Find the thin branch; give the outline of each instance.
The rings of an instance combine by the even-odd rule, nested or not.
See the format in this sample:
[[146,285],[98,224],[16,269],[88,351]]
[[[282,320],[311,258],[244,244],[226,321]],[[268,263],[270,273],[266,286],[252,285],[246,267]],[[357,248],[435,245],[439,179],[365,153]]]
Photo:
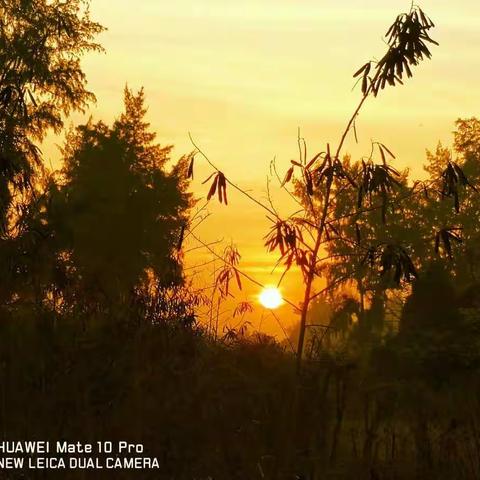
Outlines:
[[[207,244],[203,244],[195,247],[192,247],[184,251],[183,253],[190,253],[190,252],[204,248],[207,246],[209,247],[220,243],[224,240],[223,239],[221,240],[216,240],[211,242]],[[191,231],[187,229],[187,230],[191,236],[192,235],[195,239],[196,238]]]
[[283,184],[283,182],[278,173],[278,171],[276,167],[276,159],[275,156],[271,163],[271,165],[273,168],[273,170],[281,188],[285,190],[290,197],[300,206],[302,207],[302,212],[303,210],[303,205],[297,197],[287,188],[286,184]]
[[290,338],[287,333],[283,325],[278,317],[273,310],[270,310],[270,312],[275,319],[277,323],[281,329],[293,353],[295,353],[295,349],[292,343]]
[[[274,211],[251,195],[245,190],[240,187],[229,179],[229,178],[225,176],[226,182],[234,188],[252,201],[259,206],[277,218],[278,217],[275,211]],[[191,143],[202,156],[215,171],[220,172],[220,171],[200,148],[195,142],[193,138],[190,133],[188,133]]]
[[362,98],[350,119],[343,133],[340,141],[334,158],[338,159],[342,148],[347,136],[361,109],[364,103],[368,97],[371,91],[371,85],[370,85]]
[[[183,268],[184,271],[195,270],[195,269],[207,266],[215,262],[216,260],[217,259],[213,259],[203,263],[190,266],[186,267]],[[202,248],[203,248],[203,246],[199,247]]]
[[[220,260],[226,265],[238,272],[238,274],[250,281],[252,283],[262,288],[266,288],[266,285],[262,284],[252,277],[242,271],[236,266],[232,264],[226,260],[216,252],[212,249],[192,232],[191,233],[192,237],[198,242],[202,245],[211,253]],[[292,306],[295,310],[299,309],[298,305],[286,298],[282,296],[283,300],[288,304]]]
[[350,279],[352,276],[351,274],[347,274],[337,279],[330,284],[325,287],[321,290],[313,295],[309,298],[309,302],[314,299],[318,297],[331,290],[343,282]]

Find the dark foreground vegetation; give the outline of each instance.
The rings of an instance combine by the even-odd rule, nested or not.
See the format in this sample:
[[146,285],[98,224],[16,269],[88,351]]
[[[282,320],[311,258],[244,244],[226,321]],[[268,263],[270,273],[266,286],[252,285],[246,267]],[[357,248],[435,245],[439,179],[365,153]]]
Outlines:
[[56,472],[1,473],[1,478],[139,478],[172,479],[473,479],[478,478],[480,465],[479,449],[478,340],[463,339],[452,345],[448,332],[415,342],[397,337],[386,345],[377,347],[368,355],[328,350],[307,362],[300,378],[295,374],[295,358],[262,334],[213,343],[199,329],[179,325],[177,321],[152,323],[139,308],[132,307],[125,311],[85,318],[85,328],[80,328],[81,316],[58,319],[52,314],[24,309],[1,318],[1,435],[7,439],[67,439],[95,442],[99,440],[123,440],[143,442],[147,453],[158,458],[161,470],[137,472],[66,471]]
[[[284,220],[268,205],[273,225],[265,240],[268,250],[279,250],[284,267],[299,266],[305,286],[304,302],[297,307],[300,319],[297,355],[264,334],[246,332],[251,305],[238,306],[244,325],[221,333],[199,317],[202,306],[213,312],[240,282],[239,254],[230,247],[212,288],[195,290],[184,268],[184,245],[196,224],[188,183],[193,173],[193,155],[171,162],[171,148],[157,145],[146,121],[143,92],[125,91],[125,109],[111,125],[90,120],[67,133],[59,171],[48,171],[38,145],[49,131],[61,132],[65,116],[93,101],[79,63],[83,53],[102,49],[93,41],[103,28],[90,20],[87,4],[78,0],[0,0],[0,440],[62,440],[88,442],[124,440],[145,445],[145,455],[158,458],[159,470],[129,471],[0,471],[0,479],[59,478],[148,478],[164,480],[317,480],[328,479],[391,480],[471,480],[480,478],[480,222],[480,121],[471,119],[457,121],[453,152],[441,146],[427,156],[426,179],[412,184],[407,171],[399,172],[388,163],[394,156],[385,145],[373,141],[371,155],[355,162],[341,151],[365,100],[411,76],[411,68],[430,55],[432,23],[417,6],[399,16],[387,34],[387,52],[379,62],[367,62],[355,75],[361,79],[362,98],[335,152],[329,146],[309,161],[305,143],[299,139],[300,154],[282,182],[300,207],[299,213]],[[208,200],[216,193],[221,203],[227,203],[228,178],[210,162],[214,170]],[[318,277],[330,283],[323,295],[315,293]]]

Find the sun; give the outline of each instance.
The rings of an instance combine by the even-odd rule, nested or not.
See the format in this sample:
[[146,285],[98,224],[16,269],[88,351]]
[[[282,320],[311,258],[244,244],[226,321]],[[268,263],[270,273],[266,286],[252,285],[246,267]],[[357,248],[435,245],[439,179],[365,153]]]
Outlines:
[[282,305],[283,301],[282,295],[279,290],[275,287],[265,287],[262,291],[259,296],[259,300],[262,305],[263,306],[268,309],[275,309]]

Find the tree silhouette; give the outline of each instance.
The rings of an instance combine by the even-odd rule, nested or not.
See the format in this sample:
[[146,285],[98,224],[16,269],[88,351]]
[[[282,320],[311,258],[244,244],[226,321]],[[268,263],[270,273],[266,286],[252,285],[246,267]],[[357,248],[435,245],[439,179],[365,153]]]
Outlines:
[[11,216],[16,217],[19,212],[8,212],[13,203],[20,205],[23,196],[32,190],[34,170],[41,168],[41,153],[37,145],[51,128],[58,133],[63,126],[63,117],[73,110],[83,110],[95,96],[86,89],[86,78],[81,68],[80,59],[86,52],[102,49],[93,39],[104,28],[90,20],[88,3],[82,0],[61,1],[33,0],[1,0],[0,6],[0,233],[3,238],[8,234],[12,223]]
[[[304,346],[308,312],[311,301],[335,285],[331,285],[319,292],[314,292],[315,281],[322,276],[328,259],[321,258],[321,252],[329,242],[347,241],[338,234],[337,226],[347,219],[354,220],[356,235],[361,235],[357,222],[363,214],[376,210],[381,212],[382,223],[386,223],[387,211],[396,190],[401,189],[400,174],[390,163],[396,156],[383,144],[379,142],[372,143],[372,152],[361,164],[361,168],[353,175],[342,162],[342,151],[348,135],[353,131],[356,138],[356,120],[367,99],[378,96],[385,87],[402,84],[405,77],[412,77],[412,67],[432,56],[428,46],[438,44],[429,36],[434,24],[417,5],[412,4],[410,11],[399,15],[385,34],[387,51],[379,61],[368,61],[354,75],[361,83],[361,98],[346,126],[336,147],[326,144],[326,148],[312,157],[307,157],[307,146],[303,138],[298,138],[299,160],[293,160],[281,184],[302,208],[286,219],[280,217],[274,206],[260,202],[225,176],[197,146],[197,150],[215,171],[206,181],[213,178],[207,198],[209,201],[217,191],[220,203],[226,203],[226,190],[228,185],[238,190],[269,213],[272,226],[266,238],[265,245],[269,251],[279,250],[279,262],[287,271],[296,264],[303,274],[304,288],[303,300],[298,307],[300,314],[300,325],[297,352],[297,367],[300,371]],[[364,253],[364,257],[372,267],[378,268],[384,276],[392,277],[393,282],[409,281],[416,276],[416,270],[407,250],[396,242],[380,242],[368,247]],[[356,206],[347,214],[339,216],[335,210],[335,200],[347,188],[355,192]],[[446,188],[444,196],[453,196],[457,199],[457,184],[465,181],[458,170],[444,179]],[[381,157],[381,162],[375,164],[374,153]],[[294,192],[288,190],[288,183],[294,183]]]
[[136,95],[125,88],[125,110],[111,128],[101,122],[82,125],[68,135],[63,152],[65,165],[62,171],[63,179],[50,204],[52,228],[59,233],[63,243],[60,254],[71,263],[78,288],[82,291],[88,291],[93,297],[100,296],[109,300],[125,300],[140,284],[158,280],[164,288],[182,283],[181,260],[177,253],[180,232],[185,223],[191,196],[185,192],[186,185],[185,176],[188,160],[185,156],[167,174],[166,167],[171,147],[162,147],[154,143],[155,134],[151,133],[144,119],[145,113],[143,89]]
[[[402,187],[400,175],[389,162],[396,157],[383,143],[373,142],[370,156],[363,160],[356,171],[349,170],[347,165],[342,161],[342,150],[346,139],[351,130],[356,134],[356,120],[366,100],[372,96],[376,97],[388,85],[393,86],[403,83],[404,76],[412,77],[411,67],[430,57],[429,44],[437,44],[430,36],[429,32],[435,25],[418,6],[412,5],[409,12],[399,15],[386,33],[387,53],[377,62],[369,61],[353,75],[361,80],[362,97],[347,125],[337,146],[333,149],[327,142],[326,149],[308,159],[305,141],[299,138],[300,159],[292,162],[292,166],[287,173],[283,183],[284,188],[290,180],[295,182],[295,195],[303,207],[303,211],[288,220],[289,228],[284,230],[295,234],[283,235],[288,247],[285,252],[280,252],[288,270],[295,262],[300,268],[304,277],[304,297],[301,306],[300,330],[297,351],[297,366],[301,366],[309,305],[318,294],[313,292],[315,279],[321,277],[329,260],[320,258],[325,245],[335,242],[349,242],[348,238],[343,238],[338,228],[346,222],[352,223],[357,237],[354,243],[357,247],[356,254],[362,252],[364,261],[372,267],[379,269],[382,276],[391,278],[393,282],[409,281],[416,276],[416,270],[407,250],[396,241],[378,241],[365,249],[361,243],[361,230],[358,223],[364,215],[375,210],[380,211],[382,223],[385,224],[392,197]],[[346,190],[354,192],[357,200],[345,215],[340,215],[336,209],[336,198]],[[380,157],[381,162],[375,163],[374,153]],[[352,278],[352,271],[346,277],[338,282]],[[295,170],[300,174],[294,178]]]
[[[350,206],[356,202],[356,191],[344,188],[335,198],[335,215],[343,220],[335,224],[336,235],[341,241],[327,242],[326,247],[330,261],[324,268],[330,284],[343,277],[354,280],[362,312],[368,304],[387,300],[388,294],[397,295],[409,292],[390,275],[378,274],[378,270],[369,268],[369,262],[375,263],[375,256],[379,245],[398,243],[408,251],[416,270],[420,276],[428,273],[441,259],[454,282],[457,293],[477,283],[479,263],[478,242],[480,233],[478,223],[480,197],[475,186],[480,182],[478,165],[478,132],[475,119],[457,121],[455,136],[456,159],[450,149],[439,144],[434,152],[427,151],[427,162],[424,168],[428,175],[424,180],[411,183],[407,169],[398,178],[399,186],[389,195],[387,208],[374,209],[352,219]],[[456,196],[444,196],[445,172],[452,169],[454,164],[458,170],[469,182],[456,186]],[[347,157],[342,164],[352,177],[357,177],[362,169],[361,161],[352,163]],[[359,319],[359,326],[364,318],[361,312]],[[389,220],[384,224],[385,213]]]

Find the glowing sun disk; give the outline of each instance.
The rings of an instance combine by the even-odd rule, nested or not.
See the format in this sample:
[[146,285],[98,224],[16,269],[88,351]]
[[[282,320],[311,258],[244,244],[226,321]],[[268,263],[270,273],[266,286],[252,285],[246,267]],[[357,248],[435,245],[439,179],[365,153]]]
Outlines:
[[259,300],[262,305],[263,306],[268,309],[275,309],[279,307],[283,302],[283,300],[280,292],[277,288],[273,287],[267,287],[262,290],[259,296]]

